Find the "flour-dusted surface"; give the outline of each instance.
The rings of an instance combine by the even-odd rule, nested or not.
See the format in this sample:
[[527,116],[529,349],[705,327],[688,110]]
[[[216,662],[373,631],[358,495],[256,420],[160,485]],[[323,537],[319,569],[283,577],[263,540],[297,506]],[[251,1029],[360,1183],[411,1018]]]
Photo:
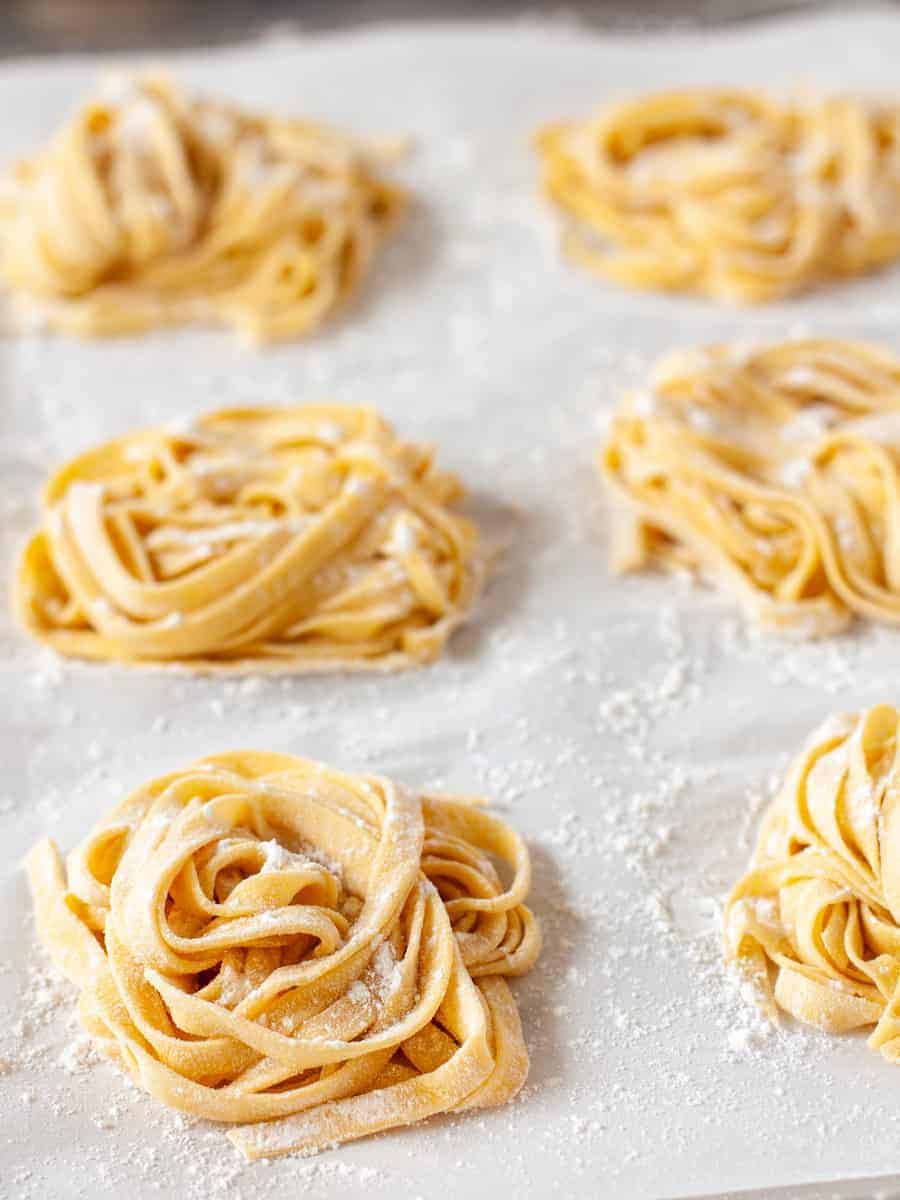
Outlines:
[[[795,21],[729,33],[614,41],[558,24],[374,32],[170,58],[188,83],[263,108],[270,106],[379,132],[412,132],[418,144],[405,172],[421,201],[352,313],[318,339],[260,354],[239,350],[227,336],[196,331],[93,346],[33,336],[0,344],[0,485],[4,570],[36,517],[35,494],[48,468],[101,438],[222,405],[335,399],[378,405],[410,439],[432,439],[473,487],[473,508],[510,550],[476,620],[434,669],[383,679],[202,680],[175,672],[138,672],[56,663],[4,624],[0,641],[0,827],[4,848],[0,895],[0,1194],[24,1198],[143,1197],[444,1196],[449,1181],[470,1196],[646,1197],[900,1170],[900,1074],[854,1038],[831,1039],[787,1025],[772,1031],[719,962],[719,900],[747,861],[757,816],[786,760],[827,712],[899,698],[900,631],[869,629],[817,646],[769,641],[747,631],[727,602],[659,576],[612,580],[606,569],[607,522],[593,458],[604,418],[659,353],[679,344],[813,332],[878,338],[900,351],[900,270],[761,311],[734,312],[696,301],[629,294],[571,269],[555,257],[552,222],[537,201],[528,133],[537,124],[639,86],[702,82],[896,86],[900,17],[865,15]],[[127,789],[203,754],[243,745],[285,750],[410,781],[490,793],[531,841],[537,866],[533,900],[546,928],[546,951],[536,970],[515,985],[534,1059],[529,1086],[511,1108],[429,1123],[310,1159],[243,1165],[218,1129],[167,1112],[96,1058],[75,1025],[69,995],[34,948],[21,855],[45,831],[68,849]],[[4,66],[0,78],[1,158],[39,145],[90,85],[100,64],[84,61]]]

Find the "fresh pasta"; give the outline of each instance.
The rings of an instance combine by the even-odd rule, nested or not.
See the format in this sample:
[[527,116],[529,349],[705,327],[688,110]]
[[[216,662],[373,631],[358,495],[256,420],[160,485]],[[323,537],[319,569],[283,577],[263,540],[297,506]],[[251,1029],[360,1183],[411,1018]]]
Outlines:
[[616,500],[612,563],[617,570],[641,569],[651,563],[697,572],[737,596],[748,615],[764,627],[806,636],[826,636],[846,626],[855,615],[890,624],[900,623],[900,362],[887,351],[868,344],[819,339],[760,346],[721,346],[672,354],[657,366],[650,389],[629,395],[614,418],[600,464]]
[[188,423],[135,433],[89,451],[59,469],[45,488],[43,522],[21,555],[13,590],[14,607],[24,628],[63,655],[135,663],[178,662],[199,670],[308,671],[328,669],[391,669],[431,662],[472,607],[485,574],[486,555],[476,527],[454,507],[463,490],[457,478],[436,469],[432,448],[403,443],[373,410],[332,405],[309,405],[287,409],[251,408],[217,412]]
[[170,80],[147,76],[113,89],[82,107],[42,152],[13,166],[0,205],[0,278],[15,295],[27,298],[49,327],[89,337],[126,333],[193,320],[219,322],[258,342],[295,337],[314,329],[352,295],[404,206],[404,191],[378,174],[377,165],[387,152],[310,121],[256,115],[220,103],[188,96]]
[[[282,753],[238,752],[210,757],[140,788],[110,813],[64,863],[52,841],[34,847],[27,864],[39,937],[79,992],[79,1015],[88,1032],[148,1093],[183,1112],[235,1125],[228,1137],[249,1158],[316,1150],[441,1113],[503,1104],[521,1088],[530,1064],[516,1004],[505,979],[528,971],[540,953],[540,929],[524,902],[531,881],[528,851],[517,834],[474,799],[412,794],[382,778],[352,776]],[[505,862],[512,880],[504,886],[494,861]]]
[[900,820],[900,712],[882,704],[860,714],[832,717],[809,739],[764,818],[750,868],[731,893],[725,911],[726,955],[743,967],[760,987],[761,998],[772,1016],[779,1008],[796,1018],[833,1034],[873,1026],[868,1045],[890,1061],[900,1061],[900,1017],[897,1006],[897,986],[900,981]]
[[806,290],[829,279],[859,274],[888,262],[900,255],[900,106],[847,96],[780,100],[760,92],[729,89],[700,89],[657,93],[609,105],[591,119],[550,124],[538,134],[544,189],[567,220],[563,246],[572,259],[605,277],[636,288],[698,292],[734,303],[761,303]]

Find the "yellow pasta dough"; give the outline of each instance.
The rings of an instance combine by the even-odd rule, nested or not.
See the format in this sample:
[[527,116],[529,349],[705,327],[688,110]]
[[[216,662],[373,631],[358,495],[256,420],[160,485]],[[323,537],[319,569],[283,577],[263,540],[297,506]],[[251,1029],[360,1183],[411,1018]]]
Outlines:
[[27,630],[64,655],[130,662],[183,662],[196,669],[307,671],[335,668],[390,669],[421,664],[438,656],[451,632],[470,610],[484,577],[485,555],[475,526],[453,508],[462,488],[457,479],[436,469],[431,448],[400,442],[389,425],[370,409],[311,404],[299,408],[226,410],[201,417],[191,425],[160,428],[121,438],[79,456],[56,473],[45,488],[43,522],[21,555],[13,591],[15,610]]
[[740,303],[764,302],[807,289],[830,278],[857,274],[886,263],[900,254],[900,106],[846,96],[780,100],[759,92],[728,89],[698,89],[652,94],[606,106],[589,120],[563,122],[546,127],[537,135],[546,192],[568,219],[564,245],[571,258],[601,275],[633,287],[689,291]]
[[810,636],[827,635],[845,626],[854,614],[889,623],[900,623],[900,362],[885,350],[870,345],[834,340],[804,340],[758,347],[722,346],[673,354],[658,364],[650,389],[630,395],[615,417],[600,463],[616,499],[613,565],[622,571],[652,564],[695,570],[737,595],[748,615],[765,627]]
[[315,328],[353,292],[402,209],[404,192],[377,174],[378,152],[343,134],[308,121],[254,115],[228,105],[189,97],[168,79],[139,78],[85,105],[40,154],[15,164],[0,203],[0,277],[11,290],[37,302],[37,309],[50,327],[86,336],[118,334],[195,319],[225,323],[256,342],[290,338]]
[[[179,1110],[237,1126],[228,1136],[248,1158],[314,1150],[449,1111],[502,1104],[519,1091],[529,1066],[517,1008],[504,977],[527,972],[540,952],[540,930],[524,902],[530,883],[529,853],[514,831],[471,798],[414,795],[380,777],[354,777],[302,759],[274,753],[238,752],[211,757],[145,785],[117,806],[63,863],[52,841],[34,847],[27,862],[39,936],[80,993],[79,1014],[86,1028],[146,1091]],[[512,881],[505,887],[493,860],[506,863]]]
[[900,1061],[900,1009],[897,1004],[900,963],[900,712],[883,704],[856,715],[842,714],[829,720],[813,734],[792,767],[764,819],[750,869],[732,891],[725,912],[726,954],[743,965],[759,985],[771,1013],[778,1007],[802,1021],[836,1034],[874,1025],[868,1044],[891,1061]]

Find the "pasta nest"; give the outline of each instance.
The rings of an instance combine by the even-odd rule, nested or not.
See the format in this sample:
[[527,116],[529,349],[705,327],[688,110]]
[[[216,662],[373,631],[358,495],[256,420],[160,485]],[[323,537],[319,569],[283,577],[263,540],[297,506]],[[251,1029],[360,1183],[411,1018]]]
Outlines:
[[[244,752],[213,756],[142,787],[117,807],[63,863],[53,843],[44,840],[29,854],[28,867],[40,937],[80,992],[79,1011],[85,1027],[146,1091],[183,1112],[242,1126],[228,1135],[248,1157],[317,1149],[450,1110],[501,1104],[517,1092],[529,1066],[516,1006],[504,977],[528,971],[541,948],[538,926],[523,902],[531,880],[528,852],[515,832],[470,799],[412,795],[382,778],[350,776],[308,761],[280,754]],[[513,878],[505,888],[493,863],[505,859]]]
[[770,1013],[778,1007],[800,1020],[835,1034],[874,1025],[868,1044],[891,1061],[900,1061],[900,1013],[897,1002],[900,962],[900,768],[898,761],[898,710],[884,704],[858,714],[832,717],[809,739],[764,818],[750,869],[734,888],[725,911],[727,957],[739,961],[761,986]]
[[224,322],[255,342],[288,338],[314,329],[352,294],[405,204],[402,189],[376,175],[375,163],[386,155],[334,130],[306,121],[254,115],[209,100],[189,98],[169,79],[140,78],[81,108],[44,151],[13,166],[0,206],[0,277],[11,290],[37,301],[38,311],[51,327],[87,336],[118,334],[194,319]]
[[299,408],[227,410],[203,416],[191,425],[161,428],[127,436],[84,453],[57,472],[45,487],[43,524],[22,553],[13,590],[14,606],[25,629],[64,655],[129,662],[182,662],[201,670],[311,671],[336,668],[391,669],[431,662],[473,605],[485,573],[485,555],[475,526],[453,508],[462,488],[456,477],[436,470],[431,448],[400,442],[389,425],[370,409],[310,404]]
[[748,614],[765,627],[811,637],[831,634],[847,625],[854,614],[893,624],[900,622],[900,363],[888,351],[860,343],[820,339],[761,346],[720,346],[670,355],[654,371],[651,389],[628,396],[615,417],[600,462],[617,501],[612,564],[622,571],[653,563],[696,571],[736,593]]
[[723,89],[662,92],[610,105],[588,120],[556,123],[540,131],[537,141],[546,193],[569,220],[563,246],[574,260],[613,280],[638,288],[692,291],[734,302],[759,303],[799,292],[830,278],[853,275],[884,264],[900,253],[900,106],[849,97],[780,101],[759,92]]

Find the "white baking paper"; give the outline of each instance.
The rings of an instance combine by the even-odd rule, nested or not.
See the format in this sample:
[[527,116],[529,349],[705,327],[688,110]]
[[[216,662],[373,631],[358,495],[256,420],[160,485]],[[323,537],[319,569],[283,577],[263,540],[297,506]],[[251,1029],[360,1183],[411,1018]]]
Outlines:
[[[430,440],[470,484],[473,509],[510,548],[476,619],[434,669],[385,679],[201,680],[178,674],[56,664],[3,621],[0,643],[0,1195],[19,1198],[286,1197],[658,1197],[900,1170],[900,1074],[854,1037],[832,1039],[789,1026],[772,1033],[719,964],[717,905],[746,860],[757,815],[788,755],[829,711],[900,698],[900,631],[870,630],[809,647],[752,636],[728,602],[659,576],[614,580],[606,569],[606,518],[594,460],[604,417],[663,349],[697,342],[820,333],[877,338],[900,352],[900,268],[798,301],[742,312],[691,299],[631,294],[572,269],[556,256],[553,221],[539,201],[529,135],[537,124],[640,88],[711,83],[897,90],[900,15],[860,11],[707,33],[607,38],[560,22],[374,30],[337,36],[281,37],[234,50],[167,55],[161,61],[193,86],[260,108],[316,116],[366,132],[413,134],[415,149],[403,170],[418,203],[355,307],[319,338],[261,353],[240,349],[226,334],[190,331],[94,345],[32,335],[0,343],[0,494],[4,572],[35,518],[38,489],[48,469],[99,439],[214,407],[334,398],[379,406],[409,438]],[[69,990],[55,983],[34,946],[20,856],[43,833],[69,849],[113,802],[139,783],[209,752],[246,746],[286,750],[420,784],[489,793],[531,841],[537,866],[533,900],[546,930],[546,952],[530,976],[516,984],[534,1062],[527,1090],[509,1109],[438,1120],[318,1156],[244,1166],[218,1128],[172,1115],[92,1057],[70,1018]],[[61,59],[0,65],[0,159],[42,144],[108,61]]]

